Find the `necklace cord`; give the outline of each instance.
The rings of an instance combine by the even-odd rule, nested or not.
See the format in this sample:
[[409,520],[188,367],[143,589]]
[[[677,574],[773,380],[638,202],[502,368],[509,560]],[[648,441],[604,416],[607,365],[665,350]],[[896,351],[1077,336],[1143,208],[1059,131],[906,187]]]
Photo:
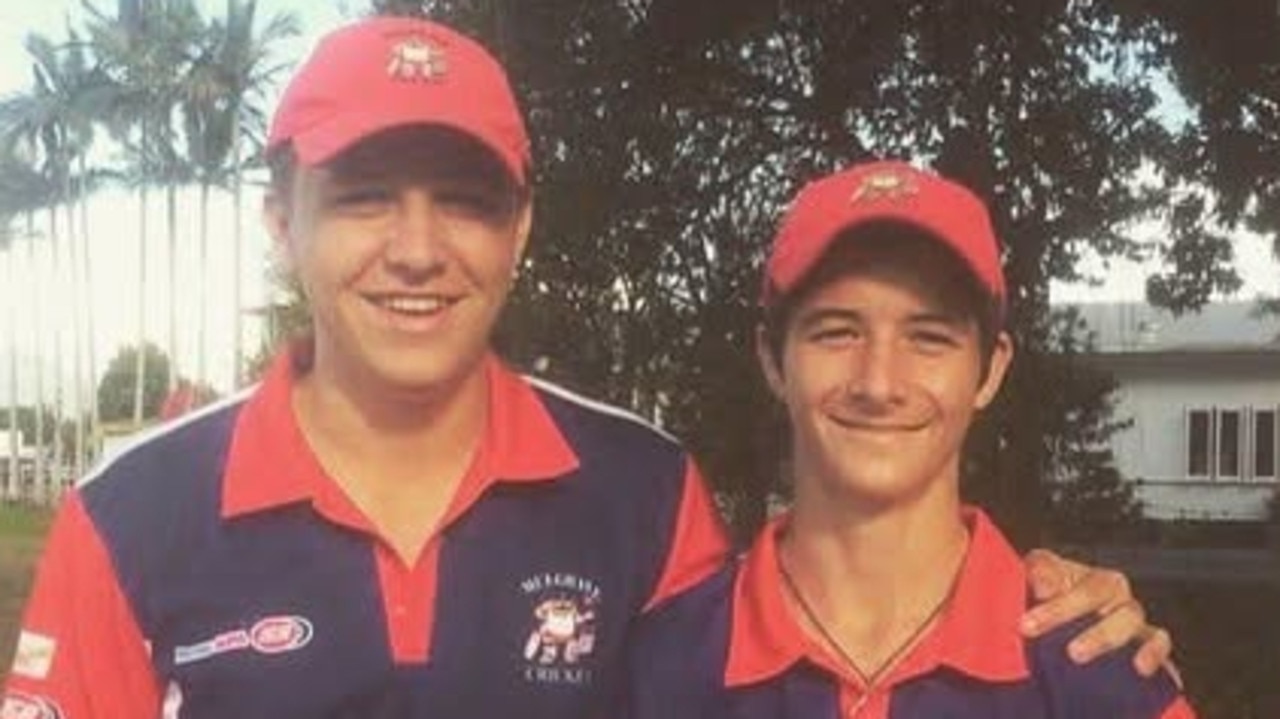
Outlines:
[[955,591],[961,571],[959,567],[951,580],[948,590],[928,614],[898,646],[869,674],[865,673],[859,665],[820,619],[799,588],[779,553],[777,562],[779,571],[787,588],[808,621],[818,632],[826,643],[835,650],[839,657],[854,673],[863,685],[865,691],[868,695],[887,671],[892,669],[907,651],[916,645],[925,632],[942,613],[949,603]]

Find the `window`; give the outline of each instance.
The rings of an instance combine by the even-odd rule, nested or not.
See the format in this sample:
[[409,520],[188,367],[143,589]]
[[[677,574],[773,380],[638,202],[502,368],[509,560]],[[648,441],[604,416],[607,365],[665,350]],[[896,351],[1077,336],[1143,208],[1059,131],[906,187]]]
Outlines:
[[1238,410],[1219,410],[1217,419],[1218,431],[1216,476],[1223,478],[1239,478],[1241,474],[1241,462],[1243,439],[1241,416],[1242,412]]
[[1263,407],[1231,407],[1227,408],[1205,407],[1187,408],[1185,416],[1186,443],[1185,448],[1186,476],[1193,479],[1247,480],[1280,480],[1280,406]]
[[1252,454],[1253,464],[1253,476],[1260,479],[1264,478],[1273,479],[1277,477],[1277,446],[1280,442],[1277,430],[1277,412],[1273,409],[1258,409],[1253,412],[1253,450]]
[[1210,464],[1214,437],[1213,424],[1214,415],[1212,411],[1207,409],[1188,410],[1187,417],[1187,474],[1192,477],[1209,477],[1211,473]]

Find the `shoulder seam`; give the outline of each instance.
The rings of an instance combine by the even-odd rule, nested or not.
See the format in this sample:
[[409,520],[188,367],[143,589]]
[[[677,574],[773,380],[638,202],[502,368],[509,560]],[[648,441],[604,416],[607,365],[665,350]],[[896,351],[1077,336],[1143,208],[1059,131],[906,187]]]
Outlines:
[[259,385],[255,384],[228,397],[208,405],[181,417],[145,430],[138,436],[131,440],[112,457],[108,460],[100,463],[76,482],[76,488],[83,488],[103,475],[123,458],[161,438],[210,415],[244,401],[257,390]]
[[631,422],[654,432],[678,446],[682,446],[679,440],[673,435],[657,424],[648,420],[633,412],[619,407],[591,399],[548,381],[528,375],[520,375],[523,379],[535,387],[557,397],[591,410]]

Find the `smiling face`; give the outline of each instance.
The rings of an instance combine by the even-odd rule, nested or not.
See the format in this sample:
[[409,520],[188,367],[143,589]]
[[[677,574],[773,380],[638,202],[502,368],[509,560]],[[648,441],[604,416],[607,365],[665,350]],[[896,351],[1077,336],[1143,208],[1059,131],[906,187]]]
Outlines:
[[824,259],[816,281],[801,291],[787,317],[775,355],[761,332],[760,358],[771,388],[787,407],[791,422],[797,495],[844,496],[864,505],[884,506],[911,500],[938,487],[956,487],[962,443],[975,412],[987,405],[996,394],[1012,354],[1011,342],[1005,333],[995,336],[987,367],[970,278],[956,260],[930,240],[878,242],[873,238],[859,238],[857,244],[837,243],[833,256]]
[[301,283],[309,303],[314,325],[314,371],[356,388],[427,392],[462,381],[480,370],[491,332],[506,297],[529,232],[531,207],[497,159],[478,144],[455,132],[418,127],[388,131],[364,140],[322,166],[298,168],[281,193],[267,198],[266,221]]

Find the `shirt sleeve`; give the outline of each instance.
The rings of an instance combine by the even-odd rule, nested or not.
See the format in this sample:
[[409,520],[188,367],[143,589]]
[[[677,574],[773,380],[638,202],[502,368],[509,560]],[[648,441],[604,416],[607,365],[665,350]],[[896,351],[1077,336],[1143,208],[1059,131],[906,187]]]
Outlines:
[[146,642],[116,578],[109,555],[77,492],[71,494],[61,507],[50,530],[25,611],[14,659],[6,684],[0,716],[60,717],[64,719],[151,719],[159,716],[160,697]]
[[697,583],[722,566],[727,557],[730,545],[723,525],[705,481],[694,463],[690,459],[686,464],[681,496],[672,538],[661,576],[644,608],[646,612]]

